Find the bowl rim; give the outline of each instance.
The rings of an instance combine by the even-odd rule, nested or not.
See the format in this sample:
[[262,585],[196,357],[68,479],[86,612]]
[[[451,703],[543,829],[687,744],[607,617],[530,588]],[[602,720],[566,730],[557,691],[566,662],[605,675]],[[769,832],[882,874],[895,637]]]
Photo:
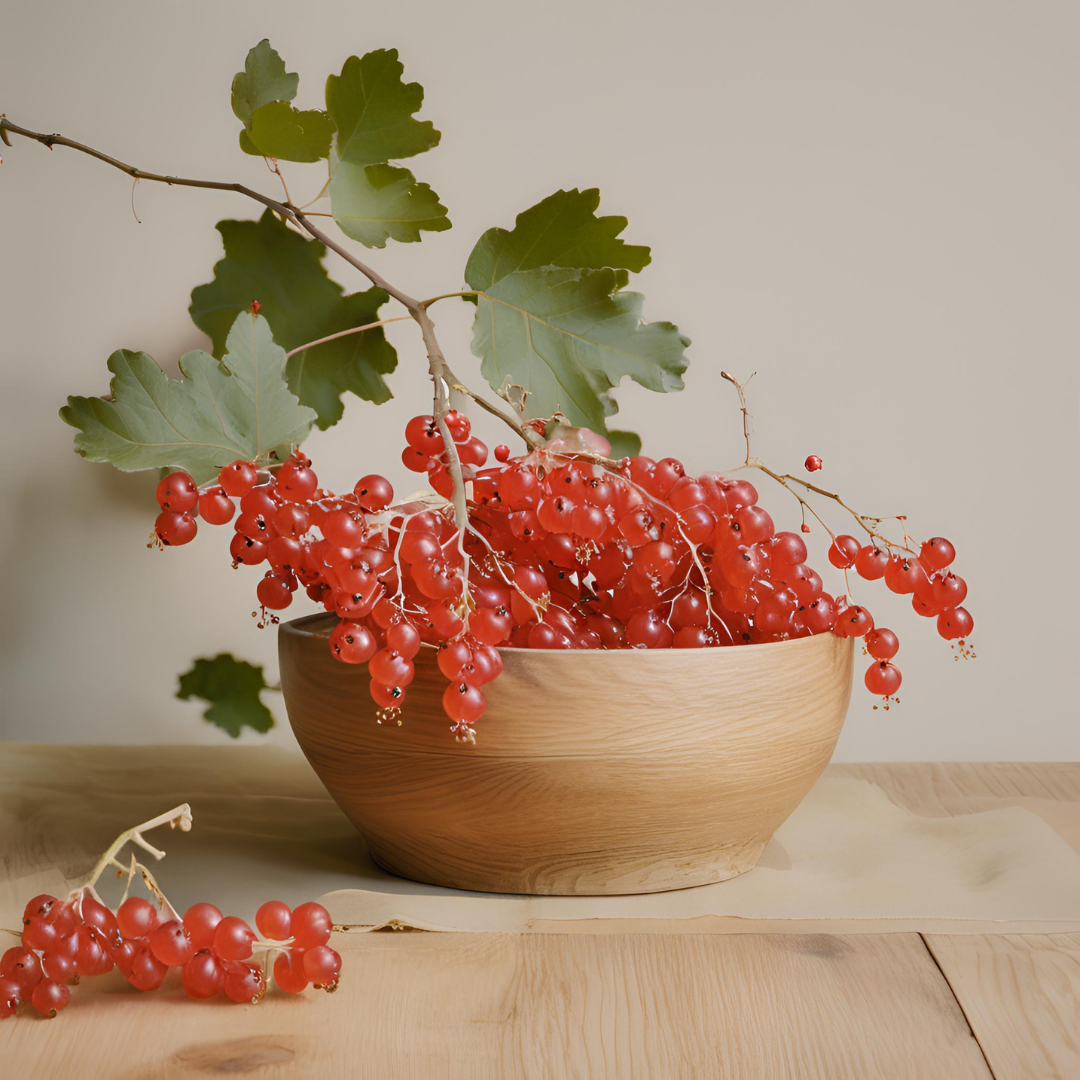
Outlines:
[[[835,638],[841,642],[851,643],[853,639],[840,637],[831,632],[820,634],[811,634],[804,637],[775,642],[687,649],[668,648],[664,649],[533,649],[510,646],[495,646],[501,654],[535,657],[539,655],[582,658],[586,656],[633,657],[640,662],[643,656],[650,656],[650,662],[669,662],[656,659],[663,655],[687,657],[706,655],[718,655],[731,656],[734,650],[741,655],[769,650],[773,653],[821,646],[822,639]],[[325,636],[307,628],[311,624],[337,618],[332,612],[316,612],[280,623],[277,630],[302,638],[317,639]],[[425,648],[434,649],[433,645],[422,643]]]

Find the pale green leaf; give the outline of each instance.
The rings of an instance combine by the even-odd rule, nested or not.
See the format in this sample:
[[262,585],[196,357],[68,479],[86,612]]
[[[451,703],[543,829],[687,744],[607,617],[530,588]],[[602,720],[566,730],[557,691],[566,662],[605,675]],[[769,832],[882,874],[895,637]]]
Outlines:
[[329,76],[326,88],[327,110],[337,129],[336,150],[339,160],[357,165],[377,164],[413,156],[429,149],[439,142],[440,134],[429,121],[417,121],[413,115],[422,107],[423,89],[419,84],[402,82],[403,68],[396,49],[380,49],[346,60],[340,76]]
[[410,157],[436,146],[441,135],[430,122],[414,119],[423,102],[423,90],[418,84],[402,82],[403,69],[396,50],[378,50],[347,60],[340,76],[329,77],[326,90],[327,111],[337,130],[331,159],[330,206],[338,227],[349,236],[370,247],[384,247],[388,238],[407,243],[422,240],[422,231],[442,231],[451,227],[445,208],[429,185],[417,182],[410,170],[389,165],[389,160]]
[[290,102],[295,97],[298,85],[298,74],[287,73],[282,58],[271,46],[268,39],[264,39],[249,51],[245,63],[245,70],[234,77],[232,88],[232,106],[234,114],[243,122],[246,128],[250,126],[254,111],[271,102]]
[[487,289],[502,278],[514,272],[550,266],[585,269],[614,268],[637,272],[650,262],[650,249],[645,246],[628,244],[618,236],[627,225],[627,219],[620,216],[595,216],[600,200],[598,188],[584,190],[560,190],[518,215],[513,230],[493,228],[484,233],[474,248],[466,267],[465,278],[471,289]]
[[625,376],[652,390],[666,392],[682,389],[688,341],[671,322],[642,323],[642,295],[617,291],[619,271],[548,268],[515,272],[500,279],[479,297],[472,348],[482,360],[482,371],[491,386],[498,390],[512,384],[527,390],[526,409],[529,416],[544,417],[561,411],[572,423],[604,432],[605,418],[618,408],[608,394]]
[[248,153],[297,162],[316,162],[328,156],[334,125],[323,111],[317,110],[299,111],[285,101],[272,101],[258,108],[252,116],[250,126],[241,133],[241,148]]
[[[341,286],[329,278],[322,262],[326,250],[320,242],[307,241],[283,225],[269,210],[257,221],[221,221],[217,227],[223,238],[226,256],[214,266],[214,280],[193,290],[190,314],[196,325],[212,338],[215,355],[222,355],[228,330],[236,316],[257,299],[279,345],[288,350],[340,331],[378,321],[380,307],[389,297],[378,288],[346,295]],[[380,404],[392,396],[382,376],[394,370],[397,355],[379,327],[307,349],[288,358],[288,384],[302,403],[317,410],[319,427],[326,428],[337,422],[343,411],[341,396],[345,391]]]
[[307,435],[317,414],[299,402],[285,382],[285,351],[274,342],[269,325],[263,317],[241,313],[228,335],[223,361],[201,351],[190,352],[180,359],[181,380],[171,380],[148,354],[119,350],[109,358],[110,398],[70,397],[60,416],[79,431],[75,438],[75,451],[92,461],[109,462],[124,472],[165,467],[186,469],[200,485],[212,480],[224,465],[236,460],[270,462],[272,454],[279,459]]
[[605,434],[611,445],[611,458],[618,460],[627,457],[637,456],[641,453],[642,445],[641,437],[634,432],[615,430],[608,430]]
[[274,716],[262,701],[260,695],[262,691],[269,688],[261,666],[238,660],[229,653],[222,653],[211,658],[203,657],[195,660],[191,669],[180,675],[176,697],[185,700],[196,698],[208,703],[209,707],[203,712],[204,718],[217,726],[234,738],[238,738],[245,726],[263,734],[274,726]]
[[[499,302],[479,297],[474,330],[474,350],[484,359],[484,372],[496,389],[509,380],[531,392],[526,404],[531,415],[549,415],[558,408],[577,423],[588,425],[611,439],[619,457],[641,446],[633,432],[606,432],[603,418],[616,410],[608,391],[627,375],[654,389],[677,389],[682,385],[677,375],[685,368],[684,341],[668,323],[635,329],[633,313],[640,311],[641,299],[612,296],[627,286],[630,272],[641,271],[650,261],[649,247],[629,244],[619,237],[628,223],[622,216],[598,216],[599,190],[559,190],[517,216],[514,229],[490,228],[475,245],[464,274],[469,287],[487,293]],[[617,330],[620,347],[607,348],[601,340],[581,342],[567,333],[567,314],[545,321],[549,305],[562,306],[580,301],[585,306],[570,319],[574,323],[600,316],[597,339]],[[519,277],[546,268],[604,272],[602,278],[590,274]],[[626,356],[621,350],[627,336],[636,342]],[[521,308],[519,314],[505,307],[507,300]],[[600,290],[607,289],[607,303],[601,303]]]
[[451,227],[446,208],[440,204],[438,197],[427,184],[417,182],[408,169],[382,164],[362,166],[341,162],[336,165],[329,187],[332,211],[337,224],[347,235],[369,247],[382,248],[388,239],[404,242],[421,241],[421,231],[443,231]]
[[247,128],[242,128],[239,134],[239,145],[243,152],[255,156],[260,156],[261,152],[253,142]]

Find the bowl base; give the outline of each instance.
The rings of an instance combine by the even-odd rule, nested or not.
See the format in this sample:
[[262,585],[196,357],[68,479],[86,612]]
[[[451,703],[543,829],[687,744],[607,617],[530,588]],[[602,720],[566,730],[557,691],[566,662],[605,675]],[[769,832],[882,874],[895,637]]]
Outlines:
[[738,855],[701,865],[677,867],[668,861],[656,865],[623,870],[610,866],[600,875],[590,874],[583,877],[532,870],[514,873],[503,870],[495,874],[486,873],[475,867],[437,868],[424,859],[417,859],[400,852],[396,855],[378,851],[368,842],[368,851],[374,863],[381,869],[398,878],[461,891],[515,895],[585,896],[634,895],[674,891],[722,882],[742,875],[755,867],[765,847],[765,842],[740,851]]

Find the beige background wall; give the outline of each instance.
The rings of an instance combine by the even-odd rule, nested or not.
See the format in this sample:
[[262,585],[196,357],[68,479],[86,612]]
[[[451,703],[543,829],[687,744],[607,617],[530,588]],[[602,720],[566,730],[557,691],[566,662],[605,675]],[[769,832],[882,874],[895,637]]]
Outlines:
[[[0,107],[15,121],[79,138],[149,168],[274,186],[260,161],[241,155],[227,91],[248,47],[267,34],[301,77],[300,105],[319,104],[323,77],[350,53],[396,44],[445,138],[419,169],[450,206],[454,231],[372,255],[384,272],[418,296],[455,289],[474,238],[559,186],[600,185],[606,210],[630,216],[629,239],[654,245],[654,263],[640,279],[650,317],[675,319],[694,339],[687,392],[662,400],[630,387],[620,395],[626,424],[645,432],[649,451],[679,455],[695,470],[735,464],[741,455],[736,400],[718,371],[759,372],[751,387],[758,453],[776,466],[795,469],[809,451],[825,458],[824,479],[869,512],[908,513],[913,531],[952,537],[970,586],[979,658],[964,664],[900,601],[871,586],[860,594],[902,636],[903,704],[886,715],[858,688],[838,756],[849,759],[1055,759],[1079,757],[1076,633],[1077,316],[1080,156],[1076,135],[1080,6],[1071,0],[753,3],[469,0],[381,3],[188,0],[183,4],[46,1],[8,5],[0,45]],[[72,153],[19,142],[0,166],[2,341],[3,739],[58,741],[223,741],[192,706],[172,699],[176,674],[194,656],[228,648],[276,669],[273,634],[256,631],[249,616],[256,575],[228,569],[227,536],[208,534],[187,548],[159,555],[143,546],[155,512],[151,481],[80,461],[56,412],[66,393],[103,393],[106,357],[115,347],[145,348],[165,363],[204,341],[186,317],[187,295],[221,255],[215,221],[257,212],[235,196],[141,186],[135,191],[122,175]],[[321,477],[334,486],[381,466],[398,483],[401,428],[428,398],[416,336],[393,327],[401,355],[394,402],[378,410],[352,399],[343,424],[308,445]],[[466,305],[446,304],[437,314],[456,367],[470,371]],[[785,525],[798,526],[792,499],[763,485],[763,498]],[[316,167],[292,167],[294,193],[316,192]]]

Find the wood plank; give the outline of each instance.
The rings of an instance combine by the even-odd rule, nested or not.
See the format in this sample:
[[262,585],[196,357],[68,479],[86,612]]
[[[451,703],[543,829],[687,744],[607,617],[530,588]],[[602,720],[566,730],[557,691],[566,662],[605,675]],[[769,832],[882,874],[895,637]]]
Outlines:
[[[0,1054],[4,1075],[113,1077],[206,1076],[236,1071],[268,1076],[422,1076],[695,1075],[751,1077],[990,1076],[968,1023],[979,1037],[998,1077],[1078,1076],[1080,934],[1047,937],[928,937],[931,954],[916,935],[821,936],[435,935],[398,933],[340,937],[348,977],[336,995],[273,996],[241,1015],[228,1002],[190,1003],[172,978],[158,994],[138,995],[116,973],[77,988],[71,1008],[53,1024],[22,1015],[0,1025]],[[143,748],[25,748],[0,788],[13,825],[3,842],[4,893],[18,870],[64,877],[81,871],[119,826],[138,819],[142,802],[153,813],[162,797],[103,785],[97,813],[56,820],[21,796],[19,777],[76,770],[86,786],[104,778],[101,763],[138,765]],[[1080,850],[1080,767],[1073,765],[893,764],[831,767],[835,774],[868,778],[913,812],[932,816],[1019,805],[1036,810]],[[198,753],[184,748],[170,758],[170,778],[199,795],[201,836],[217,810],[238,813],[230,791],[197,783]],[[328,802],[321,858],[348,862],[350,834],[334,831],[341,818]],[[236,781],[265,765],[263,748],[229,748]],[[322,802],[326,797],[305,769],[280,796]],[[301,873],[307,856],[283,859],[283,872]],[[184,845],[172,843],[170,864],[183,859]],[[258,806],[246,828],[259,829]]]
[[988,1060],[996,1080],[1038,1080],[1043,1077],[1070,1080],[1080,1076],[1080,934],[996,936],[926,935],[927,944],[950,984]]
[[858,777],[876,783],[899,805],[924,816],[952,816],[1011,806],[1025,807],[1042,817],[1080,853],[1080,763],[937,763],[831,764],[825,775]]
[[8,1075],[149,1078],[257,1072],[260,1077],[658,1077],[691,1076],[821,1080],[947,1076],[952,1080],[991,1076],[961,1012],[918,935],[832,937],[607,935],[599,936],[386,933],[341,936],[345,978],[335,995],[268,996],[258,1007],[189,1002],[175,984],[142,996],[112,976],[78,989],[70,1008],[53,1023],[20,1016],[0,1026],[0,1052]]

